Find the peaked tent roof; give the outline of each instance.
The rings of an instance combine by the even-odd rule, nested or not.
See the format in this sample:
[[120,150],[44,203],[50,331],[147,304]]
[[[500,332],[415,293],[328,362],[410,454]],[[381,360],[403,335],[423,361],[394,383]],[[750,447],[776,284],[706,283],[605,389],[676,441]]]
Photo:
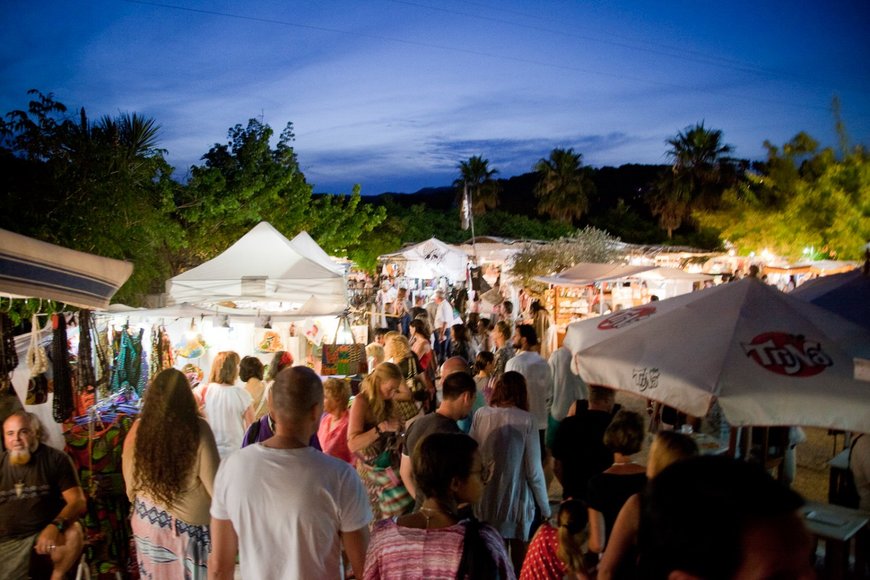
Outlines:
[[588,263],[580,263],[554,276],[536,277],[535,280],[559,286],[584,286],[599,282],[610,281],[633,276],[639,273],[656,269],[656,266],[633,266],[618,264]]
[[[217,257],[168,280],[166,290],[170,304],[185,302],[195,304],[228,302],[246,302],[261,303],[264,311],[279,310],[278,303],[287,303],[280,310],[295,314],[332,315],[342,312],[347,306],[346,283],[343,275],[321,263],[323,257],[309,248],[301,251],[308,242],[294,244],[264,220]],[[320,254],[327,255],[318,247]]]
[[430,279],[445,276],[453,282],[465,280],[468,257],[466,253],[433,237],[423,242],[404,248],[398,252],[381,256],[380,259],[399,261],[404,263],[405,276],[409,278]]
[[0,229],[0,294],[13,297],[32,297],[57,301],[82,308],[107,309],[111,298],[132,273],[133,265],[128,262],[97,256],[41,241],[8,231]]
[[342,266],[334,261],[314,240],[306,231],[302,231],[293,238],[290,242],[298,251],[308,258],[315,261],[326,268],[339,274],[343,274],[344,270]]

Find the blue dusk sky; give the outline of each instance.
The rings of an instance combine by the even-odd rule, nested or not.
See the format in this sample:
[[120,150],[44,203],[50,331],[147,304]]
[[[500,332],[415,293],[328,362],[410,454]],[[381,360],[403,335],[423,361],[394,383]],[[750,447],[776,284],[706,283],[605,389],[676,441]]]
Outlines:
[[666,0],[651,2],[560,0],[483,0],[463,2],[451,0],[249,0],[77,1],[3,0],[0,4],[0,112],[26,108],[29,88],[52,94],[72,110],[85,106],[90,118],[132,111],[155,118],[161,126],[160,143],[181,180],[213,144],[226,142],[228,128],[256,116],[279,133],[288,121],[294,123],[299,164],[316,192],[347,193],[359,182],[365,194],[415,191],[421,187],[449,185],[457,174],[458,162],[482,154],[502,178],[525,173],[555,147],[573,147],[592,166],[667,162],[665,140],[696,121],[720,130],[739,158],[762,159],[765,139],[779,146],[803,130],[827,145],[837,144],[830,102],[838,95],[851,143],[870,144],[870,4],[865,0],[823,2]]

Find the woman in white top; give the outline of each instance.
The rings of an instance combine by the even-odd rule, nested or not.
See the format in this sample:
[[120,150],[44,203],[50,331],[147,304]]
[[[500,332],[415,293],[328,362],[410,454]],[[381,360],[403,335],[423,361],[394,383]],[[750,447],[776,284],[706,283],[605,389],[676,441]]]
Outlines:
[[200,387],[200,398],[204,414],[213,431],[221,459],[241,447],[246,429],[254,420],[253,398],[243,387],[235,385],[239,372],[240,355],[231,351],[219,352],[213,362],[208,382],[204,387]]
[[529,411],[527,386],[524,378],[519,372],[509,371],[497,378],[490,401],[491,406],[479,409],[474,415],[470,435],[480,443],[481,455],[485,465],[492,465],[492,478],[475,510],[479,519],[494,526],[508,543],[515,569],[521,569],[537,504],[543,518],[549,518],[551,513],[540,455],[540,442],[533,415]]

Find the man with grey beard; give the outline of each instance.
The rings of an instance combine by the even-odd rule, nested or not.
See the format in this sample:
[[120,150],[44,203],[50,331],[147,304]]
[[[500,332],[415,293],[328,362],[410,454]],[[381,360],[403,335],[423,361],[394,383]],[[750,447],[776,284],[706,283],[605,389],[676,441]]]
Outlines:
[[52,580],[60,580],[77,562],[82,552],[84,539],[83,531],[77,520],[85,511],[86,499],[71,459],[63,452],[43,444],[41,426],[35,415],[17,410],[3,422],[3,438],[5,449],[0,456],[0,578],[16,579],[28,577],[32,553],[40,555],[46,568],[50,560]]

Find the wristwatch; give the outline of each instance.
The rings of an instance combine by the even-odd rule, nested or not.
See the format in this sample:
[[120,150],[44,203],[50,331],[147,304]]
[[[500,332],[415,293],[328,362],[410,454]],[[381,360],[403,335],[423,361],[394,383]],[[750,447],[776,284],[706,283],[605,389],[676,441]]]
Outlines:
[[58,531],[62,533],[65,529],[67,526],[67,520],[63,518],[57,518],[51,522],[51,524],[57,527]]

